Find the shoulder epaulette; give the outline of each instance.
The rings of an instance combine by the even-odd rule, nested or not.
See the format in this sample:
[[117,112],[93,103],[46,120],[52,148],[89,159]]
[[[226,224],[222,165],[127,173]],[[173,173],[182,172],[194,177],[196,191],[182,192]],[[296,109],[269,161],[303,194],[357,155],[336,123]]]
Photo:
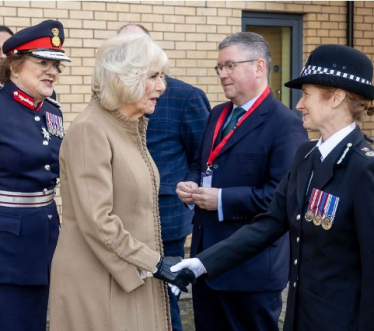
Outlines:
[[61,103],[60,103],[53,99],[49,97],[48,97],[45,99],[53,105],[59,108],[61,107]]
[[374,141],[371,137],[369,137],[365,134],[363,135],[365,140],[370,143],[373,143]]
[[374,157],[374,151],[371,149],[367,147],[362,147],[361,150],[365,155],[370,157]]

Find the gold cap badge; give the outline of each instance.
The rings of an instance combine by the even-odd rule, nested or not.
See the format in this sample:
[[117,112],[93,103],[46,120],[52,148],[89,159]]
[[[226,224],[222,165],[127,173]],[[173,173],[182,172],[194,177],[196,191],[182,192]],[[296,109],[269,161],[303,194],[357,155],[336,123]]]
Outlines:
[[58,35],[59,33],[59,29],[57,28],[53,28],[51,31],[53,35],[53,37],[51,39],[52,45],[55,47],[59,47],[61,45],[61,41]]

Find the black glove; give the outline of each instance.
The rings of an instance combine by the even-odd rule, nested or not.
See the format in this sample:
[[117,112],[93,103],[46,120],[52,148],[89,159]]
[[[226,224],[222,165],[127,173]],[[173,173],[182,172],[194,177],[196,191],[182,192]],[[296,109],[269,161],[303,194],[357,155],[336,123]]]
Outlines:
[[187,287],[190,283],[195,283],[196,278],[194,273],[190,270],[186,268],[174,273],[170,271],[170,267],[182,261],[182,257],[172,257],[166,256],[160,258],[160,260],[156,266],[156,270],[153,274],[154,277],[169,283],[175,285],[180,288],[180,290],[184,292],[188,292]]

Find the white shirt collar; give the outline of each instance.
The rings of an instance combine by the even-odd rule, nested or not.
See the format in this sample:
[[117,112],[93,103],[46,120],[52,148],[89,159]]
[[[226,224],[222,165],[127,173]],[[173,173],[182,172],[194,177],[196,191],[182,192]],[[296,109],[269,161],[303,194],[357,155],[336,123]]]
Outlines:
[[[248,111],[260,96],[261,95],[259,95],[254,98],[245,103],[246,104],[241,105],[241,109],[242,108],[246,111]],[[238,106],[239,105],[233,104],[233,109],[237,108]]]
[[316,145],[316,147],[318,147],[320,152],[322,156],[322,161],[326,158],[331,151],[349,134],[354,130],[356,126],[356,122],[354,122],[340,130],[327,139],[326,141],[322,142],[322,137],[321,137]]

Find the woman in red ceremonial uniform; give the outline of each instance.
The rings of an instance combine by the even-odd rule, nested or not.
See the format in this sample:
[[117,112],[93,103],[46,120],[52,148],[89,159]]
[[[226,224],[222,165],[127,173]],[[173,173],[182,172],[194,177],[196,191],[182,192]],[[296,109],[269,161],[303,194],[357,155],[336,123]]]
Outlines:
[[59,220],[54,197],[59,175],[59,149],[64,134],[62,115],[57,103],[49,99],[53,91],[57,78],[63,67],[60,61],[71,61],[61,49],[64,39],[63,25],[57,21],[49,20],[22,30],[15,34],[4,43],[3,50],[7,57],[0,60],[0,81],[5,82],[0,91],[0,270],[0,331],[45,331],[49,288],[50,268],[52,256],[56,245],[59,231]]

